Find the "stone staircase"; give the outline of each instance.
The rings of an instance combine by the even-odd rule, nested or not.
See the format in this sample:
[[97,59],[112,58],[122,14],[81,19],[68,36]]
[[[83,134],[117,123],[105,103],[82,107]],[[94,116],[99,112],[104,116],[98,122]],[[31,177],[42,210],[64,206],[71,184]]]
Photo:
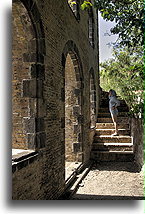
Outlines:
[[128,108],[124,100],[120,100],[120,107],[118,107],[119,114],[118,115],[118,120],[119,136],[111,136],[112,133],[113,135],[114,129],[114,125],[112,121],[111,115],[109,111],[109,105],[108,92],[102,92],[101,96],[101,100],[96,127],[96,132],[92,146],[91,155],[91,159],[95,160],[96,161],[133,161],[134,157],[133,150],[133,140],[131,136],[130,135],[130,129],[128,113]]

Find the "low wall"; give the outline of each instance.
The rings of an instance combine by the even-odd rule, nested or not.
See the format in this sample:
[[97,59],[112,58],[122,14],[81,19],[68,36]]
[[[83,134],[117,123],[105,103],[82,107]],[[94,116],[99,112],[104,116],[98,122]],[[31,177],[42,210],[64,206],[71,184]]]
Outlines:
[[144,163],[144,144],[143,146],[144,136],[143,123],[143,119],[130,118],[132,119],[130,119],[131,131],[131,135],[133,138],[134,149],[135,159],[136,163],[138,164],[140,168],[142,168]]

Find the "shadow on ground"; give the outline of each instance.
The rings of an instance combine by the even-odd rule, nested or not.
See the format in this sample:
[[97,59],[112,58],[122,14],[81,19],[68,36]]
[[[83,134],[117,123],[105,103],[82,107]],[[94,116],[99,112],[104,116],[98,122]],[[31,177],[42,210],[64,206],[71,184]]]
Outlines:
[[135,173],[139,173],[141,169],[139,167],[136,162],[100,162],[102,163],[98,162],[95,162],[91,170],[107,171],[125,171]]
[[71,200],[144,200],[145,198],[145,197],[137,196],[124,196],[108,195],[92,195],[88,194],[90,195],[84,194],[76,194],[75,197],[68,199]]

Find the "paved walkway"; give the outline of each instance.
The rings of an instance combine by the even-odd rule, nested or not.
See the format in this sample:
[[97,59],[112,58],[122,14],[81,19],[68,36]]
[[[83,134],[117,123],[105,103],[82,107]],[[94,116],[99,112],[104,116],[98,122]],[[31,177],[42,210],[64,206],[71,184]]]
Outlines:
[[127,199],[132,200],[136,200],[143,199],[143,171],[139,172],[137,167],[135,163],[129,162],[104,162],[97,164],[95,164],[91,170],[85,178],[80,185],[79,189],[77,191],[72,197],[70,200],[119,200],[117,199],[125,200]]

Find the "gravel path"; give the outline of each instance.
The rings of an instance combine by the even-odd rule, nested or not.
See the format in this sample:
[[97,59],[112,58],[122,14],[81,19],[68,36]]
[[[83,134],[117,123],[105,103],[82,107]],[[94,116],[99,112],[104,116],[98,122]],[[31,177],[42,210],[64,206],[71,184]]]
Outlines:
[[137,167],[135,163],[129,162],[101,162],[103,163],[99,163],[95,164],[91,170],[85,178],[80,185],[78,190],[77,191],[70,200],[117,200],[119,199],[124,200],[128,199],[131,200],[135,199],[136,200],[143,199],[143,171],[139,172]]

